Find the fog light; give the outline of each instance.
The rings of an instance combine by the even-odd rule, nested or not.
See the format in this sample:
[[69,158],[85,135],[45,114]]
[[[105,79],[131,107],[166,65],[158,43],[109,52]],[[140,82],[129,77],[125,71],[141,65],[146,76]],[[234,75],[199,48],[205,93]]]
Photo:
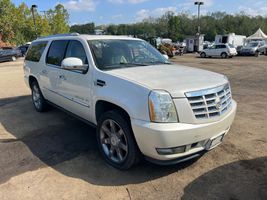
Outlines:
[[181,153],[185,152],[186,146],[179,146],[181,147],[167,148],[156,148],[156,149],[158,153],[158,154],[163,155],[167,155]]

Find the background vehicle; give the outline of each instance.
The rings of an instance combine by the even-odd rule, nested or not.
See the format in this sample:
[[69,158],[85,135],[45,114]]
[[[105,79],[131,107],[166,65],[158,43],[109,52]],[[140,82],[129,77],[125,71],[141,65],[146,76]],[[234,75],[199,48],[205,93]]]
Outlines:
[[28,49],[30,45],[31,44],[24,44],[26,45],[22,45],[17,48],[20,49],[22,56],[25,56]]
[[216,35],[215,38],[215,43],[218,44],[222,43],[225,44],[230,44],[234,46],[236,48],[243,46],[245,42],[246,38],[246,36],[244,35],[237,35],[234,33],[228,33],[230,34],[220,35]]
[[264,45],[259,47],[257,51],[261,54],[263,54],[267,56],[267,44]]
[[226,58],[230,57],[230,58],[238,54],[235,48],[230,44],[216,44],[212,46],[207,48],[202,51],[201,51],[200,55],[202,58],[209,57],[217,57]]
[[15,61],[19,56],[20,58],[21,54],[20,50],[10,47],[6,47],[1,49],[0,50],[0,61]]
[[24,64],[25,82],[31,88],[33,105],[38,112],[44,112],[48,103],[49,103],[69,112],[81,119],[97,127],[97,140],[100,152],[105,160],[111,165],[120,169],[128,169],[139,161],[142,155],[149,161],[160,164],[173,164],[197,157],[219,145],[228,132],[234,118],[236,110],[236,102],[232,99],[230,87],[228,80],[225,76],[213,72],[171,64],[160,52],[143,40],[121,36],[96,36],[73,34],[67,34],[41,38],[32,43],[27,53]]
[[243,55],[253,55],[257,56],[261,53],[264,53],[265,48],[264,47],[264,42],[262,41],[254,41],[252,42],[251,42],[246,45],[242,48],[241,49],[240,54]]

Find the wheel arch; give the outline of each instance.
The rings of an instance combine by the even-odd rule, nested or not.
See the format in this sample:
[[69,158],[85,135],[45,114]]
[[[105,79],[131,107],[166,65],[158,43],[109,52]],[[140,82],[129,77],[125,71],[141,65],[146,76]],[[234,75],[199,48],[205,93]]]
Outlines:
[[207,56],[206,52],[202,51],[201,53],[200,51],[200,56],[203,55],[205,55],[202,57],[206,57]]
[[37,78],[32,75],[30,75],[29,78],[29,83],[30,89],[32,84],[35,80],[38,84]]
[[108,111],[115,110],[119,111],[125,118],[126,116],[126,118],[129,123],[129,125],[131,125],[130,120],[130,116],[128,112],[123,108],[120,106],[118,106],[118,105],[108,101],[104,100],[98,100],[95,105],[95,118],[97,123],[102,114]]

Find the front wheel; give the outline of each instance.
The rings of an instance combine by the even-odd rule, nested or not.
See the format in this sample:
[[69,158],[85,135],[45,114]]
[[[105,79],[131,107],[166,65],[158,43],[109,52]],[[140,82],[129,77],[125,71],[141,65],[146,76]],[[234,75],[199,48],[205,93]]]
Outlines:
[[201,58],[205,58],[206,57],[206,53],[203,52],[200,54]]
[[124,170],[128,169],[138,162],[140,155],[140,153],[134,138],[130,125],[121,112],[114,110],[113,111],[109,111],[103,114],[100,118],[98,122],[97,131],[97,140],[99,149],[102,155],[107,162],[112,166],[118,169]]

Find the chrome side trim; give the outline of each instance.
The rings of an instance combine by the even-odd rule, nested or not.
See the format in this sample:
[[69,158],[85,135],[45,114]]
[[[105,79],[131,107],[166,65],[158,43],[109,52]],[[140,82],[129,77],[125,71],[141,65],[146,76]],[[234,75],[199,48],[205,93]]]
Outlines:
[[85,107],[90,108],[90,106],[89,105],[82,102],[77,101],[72,98],[70,98],[55,91],[51,90],[47,88],[44,88],[47,90],[64,98],[78,104]]

